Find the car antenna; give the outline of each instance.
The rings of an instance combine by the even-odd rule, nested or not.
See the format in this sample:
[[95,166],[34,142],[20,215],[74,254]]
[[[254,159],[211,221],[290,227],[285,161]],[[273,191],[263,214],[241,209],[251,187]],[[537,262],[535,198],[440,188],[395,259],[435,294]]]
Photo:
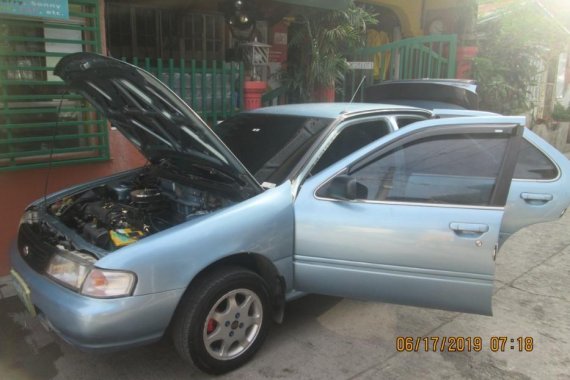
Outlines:
[[367,77],[368,76],[364,75],[359,84],[352,97],[350,101],[350,103],[354,103],[353,102],[356,96],[360,89]]
[[47,213],[47,195],[48,189],[49,179],[51,172],[53,155],[55,147],[55,141],[61,116],[60,115],[61,110],[63,101],[67,91],[64,91],[61,95],[56,115],[57,115],[56,121],[54,126],[51,138],[51,145],[49,157],[48,162],[48,168],[45,179],[44,186],[44,197],[43,195],[44,203],[44,209]]

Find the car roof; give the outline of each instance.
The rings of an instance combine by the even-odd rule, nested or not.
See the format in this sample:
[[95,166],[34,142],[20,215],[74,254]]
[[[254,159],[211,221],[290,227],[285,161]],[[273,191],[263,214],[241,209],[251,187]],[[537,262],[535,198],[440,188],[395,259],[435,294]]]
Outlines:
[[394,104],[431,109],[438,108],[459,108],[477,110],[479,107],[479,98],[476,91],[477,87],[476,82],[471,80],[441,79],[436,80],[430,79],[422,79],[418,80],[400,80],[386,81],[371,85],[364,89],[363,100],[367,102],[387,103]]
[[476,80],[468,79],[432,79],[427,78],[423,79],[417,79],[395,80],[387,80],[374,85],[380,86],[384,85],[411,84],[438,84],[447,86],[464,88],[472,92],[476,92],[477,84]]
[[350,116],[352,114],[370,111],[390,112],[407,111],[430,113],[425,109],[406,106],[388,104],[368,103],[302,103],[298,104],[293,104],[265,107],[246,112],[252,114],[289,115],[311,117],[330,118],[334,119],[342,115]]

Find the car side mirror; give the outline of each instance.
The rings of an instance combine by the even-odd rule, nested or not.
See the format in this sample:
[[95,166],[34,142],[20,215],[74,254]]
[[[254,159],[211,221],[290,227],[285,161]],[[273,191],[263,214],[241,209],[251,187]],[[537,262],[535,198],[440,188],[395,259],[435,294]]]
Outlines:
[[321,196],[334,199],[345,200],[366,199],[368,194],[368,190],[366,186],[360,183],[355,179],[346,175],[340,175],[335,177],[319,192]]

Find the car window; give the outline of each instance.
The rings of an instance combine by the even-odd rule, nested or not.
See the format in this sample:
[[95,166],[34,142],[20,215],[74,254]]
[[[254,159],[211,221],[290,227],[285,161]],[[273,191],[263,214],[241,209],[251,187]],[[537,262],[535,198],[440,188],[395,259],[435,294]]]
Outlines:
[[398,127],[398,128],[402,128],[409,125],[419,121],[426,120],[426,118],[416,117],[410,117],[404,116],[406,117],[397,117],[396,120]]
[[390,133],[390,128],[388,122],[384,119],[350,125],[343,129],[326,150],[317,162],[311,171],[312,176],[366,145]]
[[555,165],[540,151],[533,145],[526,140],[523,140],[520,150],[514,174],[514,179],[543,180],[548,180],[555,179],[558,175],[558,171]]
[[493,191],[500,170],[507,145],[508,137],[495,135],[463,134],[464,135],[442,136],[426,138],[403,145],[385,154],[349,175],[367,188],[360,194],[367,194],[361,199],[386,201],[485,206],[490,204]]
[[332,121],[331,119],[311,117],[306,117],[276,114],[252,113],[243,113],[229,119],[212,128],[215,132],[259,182],[270,182],[278,184],[284,180],[294,166],[315,140],[326,128]]

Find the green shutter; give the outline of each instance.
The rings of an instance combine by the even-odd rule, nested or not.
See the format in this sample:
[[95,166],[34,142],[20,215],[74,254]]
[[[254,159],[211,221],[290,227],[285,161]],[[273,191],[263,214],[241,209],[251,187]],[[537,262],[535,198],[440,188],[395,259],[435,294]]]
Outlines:
[[107,160],[109,156],[108,132],[106,122],[81,96],[68,92],[63,82],[53,75],[53,69],[61,57],[75,51],[101,51],[101,38],[98,0],[69,0],[70,19],[66,21],[29,18],[17,18],[0,14],[0,171],[47,166],[50,160],[56,165]]

